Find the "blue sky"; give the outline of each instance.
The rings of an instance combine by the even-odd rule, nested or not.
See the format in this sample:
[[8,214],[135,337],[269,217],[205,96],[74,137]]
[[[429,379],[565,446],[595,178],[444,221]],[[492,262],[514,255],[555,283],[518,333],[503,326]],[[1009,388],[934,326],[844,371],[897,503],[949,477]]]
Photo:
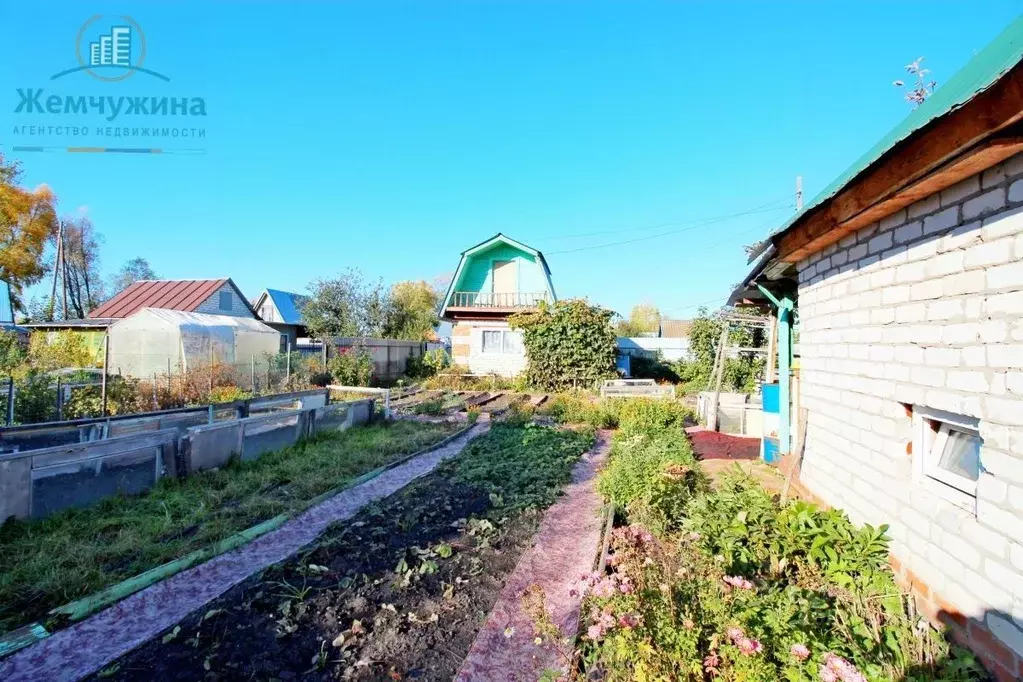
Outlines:
[[[6,66],[0,74],[0,151],[23,164],[25,184],[49,183],[59,197],[62,214],[86,210],[105,240],[102,265],[110,273],[131,257],[145,256],[160,276],[175,278],[232,276],[250,298],[265,287],[304,291],[309,282],[352,266],[386,282],[433,278],[454,270],[460,251],[500,231],[546,252],[559,296],[583,296],[624,313],[636,302],[652,302],[672,317],[689,317],[700,303],[720,303],[746,270],[742,246],[760,238],[790,215],[796,175],[802,175],[807,201],[911,110],[891,82],[904,76],[902,66],[922,54],[940,85],[1017,16],[1018,2],[952,3],[735,3],[530,1],[283,3],[260,2],[62,3],[3,3]],[[14,115],[19,87],[63,95],[202,96],[208,116],[188,119],[206,129],[202,154],[125,155],[13,152],[15,125],[68,122],[68,115]],[[139,74],[122,83],[101,83],[80,72],[51,82],[50,75],[75,65],[75,35],[91,14],[128,14],[145,30],[147,67],[171,77],[168,83]],[[69,119],[89,125],[103,120],[91,115]],[[760,207],[755,213],[707,222]]]

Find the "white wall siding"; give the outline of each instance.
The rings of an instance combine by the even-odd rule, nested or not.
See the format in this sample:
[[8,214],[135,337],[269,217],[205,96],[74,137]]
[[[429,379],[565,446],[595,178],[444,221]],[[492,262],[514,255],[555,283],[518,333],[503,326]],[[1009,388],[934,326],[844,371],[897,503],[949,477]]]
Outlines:
[[[254,317],[248,306],[247,302],[239,296],[236,290],[232,287],[230,283],[225,282],[222,286],[204,301],[194,312],[210,314],[225,315],[245,317]],[[231,310],[225,310],[220,307],[220,292],[228,292],[231,298]]]

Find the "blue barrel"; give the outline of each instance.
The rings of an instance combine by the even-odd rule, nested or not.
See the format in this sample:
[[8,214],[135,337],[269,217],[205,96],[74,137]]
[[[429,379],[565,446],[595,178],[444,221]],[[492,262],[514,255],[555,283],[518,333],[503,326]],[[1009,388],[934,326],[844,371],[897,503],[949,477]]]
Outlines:
[[761,385],[763,405],[763,432],[761,453],[764,461],[771,464],[777,463],[780,457],[779,450],[780,400],[780,385],[776,383],[766,384]]

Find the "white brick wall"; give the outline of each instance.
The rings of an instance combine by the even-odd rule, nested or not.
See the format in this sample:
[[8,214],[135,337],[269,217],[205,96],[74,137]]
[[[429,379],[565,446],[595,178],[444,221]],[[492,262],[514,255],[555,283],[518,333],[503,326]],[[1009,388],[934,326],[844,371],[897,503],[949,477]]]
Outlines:
[[[991,609],[1006,615],[991,630],[1008,646],[1023,655],[1023,464],[1023,205],[1023,154],[984,173],[964,180],[842,240],[834,249],[799,262],[801,400],[809,415],[801,479],[808,488],[828,503],[846,510],[854,521],[875,524],[890,523],[894,554],[930,587],[969,617],[981,618]],[[912,420],[905,410],[907,403],[955,412],[980,419],[983,468],[975,508],[951,503],[930,483],[915,475],[908,444],[912,441]]]
[[[495,374],[506,377],[513,377],[526,370],[527,360],[524,348],[521,353],[484,353],[482,346],[482,334],[484,330],[509,330],[507,322],[496,320],[494,321],[461,321],[457,323],[457,327],[469,327],[469,332],[468,336],[456,334],[452,336],[453,347],[466,345],[466,339],[468,339],[468,355],[464,357],[455,352],[454,361],[458,364],[467,364],[472,373],[489,374]],[[512,332],[518,334],[521,338],[521,332]]]

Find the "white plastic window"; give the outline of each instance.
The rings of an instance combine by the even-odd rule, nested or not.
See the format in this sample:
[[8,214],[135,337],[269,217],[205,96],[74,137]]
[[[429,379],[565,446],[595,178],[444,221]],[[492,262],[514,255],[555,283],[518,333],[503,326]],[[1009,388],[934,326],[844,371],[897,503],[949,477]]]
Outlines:
[[482,333],[482,353],[502,353],[503,349],[502,332],[498,330],[484,330]]
[[980,456],[982,441],[980,437],[978,421],[973,418],[915,405],[913,412],[916,431],[914,442],[914,452],[919,458],[919,470],[924,477],[941,483],[971,497],[976,497],[977,481],[982,470]]

